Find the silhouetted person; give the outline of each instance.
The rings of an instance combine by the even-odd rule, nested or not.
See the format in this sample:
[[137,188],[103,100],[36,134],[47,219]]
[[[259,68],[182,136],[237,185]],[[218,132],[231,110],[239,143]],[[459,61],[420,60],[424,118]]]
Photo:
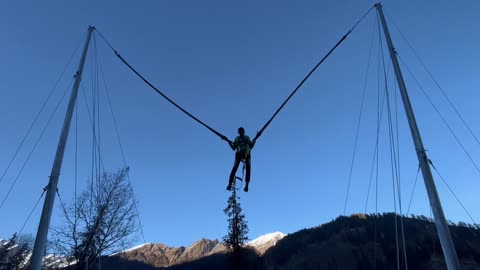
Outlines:
[[245,186],[244,191],[248,193],[248,190],[250,179],[251,164],[250,153],[253,148],[255,143],[251,141],[249,137],[245,135],[245,131],[243,127],[239,127],[238,132],[239,136],[236,137],[233,143],[228,141],[229,144],[232,150],[236,150],[235,156],[235,160],[229,179],[229,183],[226,190],[231,190],[235,177],[236,172],[241,161],[245,162],[246,169]]

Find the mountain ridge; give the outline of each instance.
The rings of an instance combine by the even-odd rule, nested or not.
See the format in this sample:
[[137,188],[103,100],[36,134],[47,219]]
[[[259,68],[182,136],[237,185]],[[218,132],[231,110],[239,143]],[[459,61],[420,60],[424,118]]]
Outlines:
[[[171,247],[161,243],[148,243],[140,245],[112,255],[109,257],[114,257],[116,256],[127,261],[136,261],[145,263],[154,267],[168,267],[193,261],[215,254],[223,254],[227,252],[227,248],[217,239],[211,240],[206,238],[202,238],[187,246]],[[278,231],[262,235],[244,245],[253,248],[260,255],[273,246],[281,239],[287,235]]]
[[[303,229],[285,236],[279,239],[262,253],[245,244],[244,259],[239,269],[271,270],[326,269],[354,269],[365,270],[374,268],[389,270],[397,269],[397,260],[403,270],[407,264],[409,269],[446,269],[446,265],[441,251],[441,247],[433,220],[423,216],[408,217],[395,215],[391,213],[376,215],[356,214],[349,216],[340,216],[330,222],[308,229]],[[214,247],[196,259],[190,256],[183,256],[186,260],[177,260],[168,266],[157,266],[145,261],[131,261],[126,257],[105,269],[133,269],[129,266],[135,265],[135,269],[148,270],[158,269],[179,270],[220,269],[231,269],[232,265],[229,261],[231,257],[225,249],[218,250],[220,243],[217,243]],[[480,225],[469,225],[461,222],[449,226],[455,245],[462,269],[467,270],[480,270]],[[402,247],[402,242],[398,244],[400,248],[397,257],[394,223],[403,220],[405,235],[405,253]],[[212,240],[203,239],[196,242],[206,246],[211,246]],[[261,243],[265,239],[265,235],[249,242]],[[404,262],[404,252],[408,260]],[[216,247],[216,252],[210,252]]]

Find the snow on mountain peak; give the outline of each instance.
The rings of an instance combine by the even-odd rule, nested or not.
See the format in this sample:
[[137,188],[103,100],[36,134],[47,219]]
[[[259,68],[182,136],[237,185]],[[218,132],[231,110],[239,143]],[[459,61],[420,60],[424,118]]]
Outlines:
[[122,252],[127,252],[132,251],[136,249],[138,249],[149,244],[152,244],[150,243],[145,243],[138,245],[134,247],[128,249]]
[[276,245],[279,240],[280,240],[287,235],[279,231],[263,235],[247,243],[248,246],[252,246],[253,247],[262,254],[271,247]]
[[119,254],[124,253],[130,252],[145,246],[150,244],[152,243],[143,243],[145,244],[141,244],[125,250],[118,252],[114,253],[108,256],[114,256]]
[[276,243],[277,242],[285,236],[287,235],[277,231],[278,232],[269,233],[261,236],[247,243],[247,245],[253,246],[257,246],[266,244],[272,242]]

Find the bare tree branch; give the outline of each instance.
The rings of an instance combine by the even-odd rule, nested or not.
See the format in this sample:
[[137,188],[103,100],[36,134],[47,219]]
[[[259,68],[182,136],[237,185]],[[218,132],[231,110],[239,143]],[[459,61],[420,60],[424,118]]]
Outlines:
[[127,182],[128,168],[123,168],[114,173],[105,173],[96,181],[91,181],[85,191],[81,193],[77,201],[63,207],[62,213],[66,221],[61,227],[53,228],[51,237],[53,244],[53,249],[61,254],[75,258],[77,269],[85,269],[85,265],[88,260],[88,267],[94,267],[96,259],[103,254],[106,254],[128,248],[137,240],[137,225],[133,193]]

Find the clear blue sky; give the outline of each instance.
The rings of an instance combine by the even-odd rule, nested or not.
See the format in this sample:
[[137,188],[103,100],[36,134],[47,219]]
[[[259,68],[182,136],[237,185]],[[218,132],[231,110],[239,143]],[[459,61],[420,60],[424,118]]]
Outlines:
[[[95,25],[122,55],[165,93],[215,129],[233,139],[239,126],[243,126],[252,138],[308,71],[375,2],[369,1],[340,1],[70,1],[4,1],[0,6],[0,98],[0,173],[4,171],[15,150],[72,52],[80,46],[88,25]],[[292,232],[324,223],[342,214],[366,69],[375,17],[373,11],[317,71],[277,117],[259,140],[253,152],[251,192],[240,194],[242,206],[249,224],[251,238],[274,231]],[[213,239],[225,236],[227,225],[223,210],[229,193],[225,190],[234,155],[226,143],[167,103],[130,72],[97,37],[97,43],[119,128],[147,242],[160,242],[171,246],[188,245],[202,237]],[[454,4],[450,1],[387,1],[383,3],[386,12],[406,36],[456,105],[474,132],[479,136],[480,70],[479,2],[472,0]],[[476,221],[480,221],[478,201],[480,174],[470,162],[409,75],[403,71],[428,154]],[[20,228],[48,180],[65,109],[64,102],[1,211],[0,237],[6,238]],[[378,38],[375,33],[365,105],[346,214],[364,212],[376,131]],[[480,164],[480,146],[470,136],[424,71],[394,26],[389,24],[398,51],[447,119],[476,162]],[[417,169],[417,161],[403,109],[399,103],[399,127],[402,195],[403,209],[407,208]],[[79,60],[77,53],[40,120],[0,186],[0,200],[4,197],[43,126],[74,72]],[[384,120],[380,135],[379,212],[394,211],[386,125]],[[108,169],[114,170],[123,164],[103,91],[101,97],[101,141],[103,158]],[[90,174],[91,137],[84,101],[79,97],[79,186],[84,186]],[[59,186],[64,201],[73,199],[74,181],[74,135],[69,140]],[[468,217],[438,176],[437,184],[447,218],[456,221],[469,221]],[[420,177],[410,212],[430,216],[425,189]],[[24,231],[35,233],[41,209],[39,205]],[[92,82],[90,62],[87,62],[83,84],[89,92]],[[60,224],[58,199],[51,225]],[[374,212],[373,188],[367,212]],[[395,90],[393,81],[389,80],[390,90]]]

